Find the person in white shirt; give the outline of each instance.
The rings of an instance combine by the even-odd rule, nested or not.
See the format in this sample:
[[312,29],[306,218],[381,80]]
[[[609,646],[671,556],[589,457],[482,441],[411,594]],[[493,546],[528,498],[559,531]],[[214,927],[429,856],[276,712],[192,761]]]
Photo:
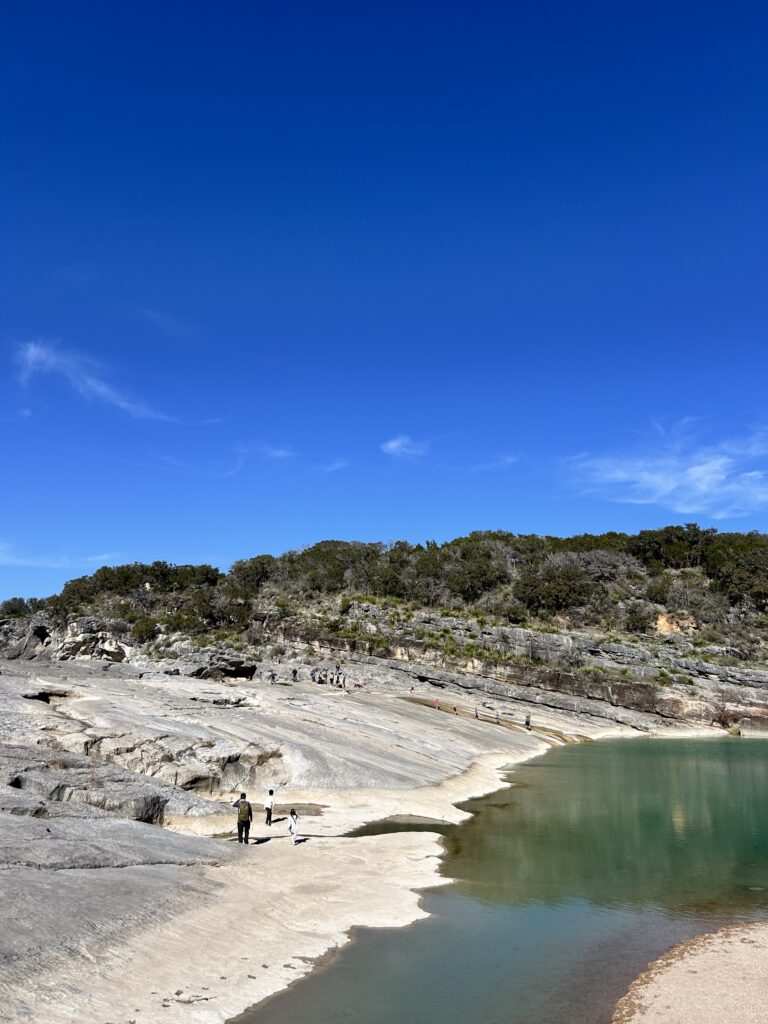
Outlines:
[[270,789],[264,804],[265,814],[266,814],[265,823],[267,826],[271,826],[272,820],[272,816],[274,805],[274,791]]
[[293,840],[293,845],[297,845],[300,840],[299,831],[299,819],[296,810],[291,808],[289,819],[289,832]]

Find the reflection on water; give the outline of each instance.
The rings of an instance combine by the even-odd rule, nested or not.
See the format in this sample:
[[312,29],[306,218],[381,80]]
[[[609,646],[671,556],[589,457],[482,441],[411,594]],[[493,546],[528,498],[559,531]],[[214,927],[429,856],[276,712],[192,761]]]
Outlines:
[[445,871],[460,878],[460,888],[478,899],[515,904],[537,901],[552,904],[581,898],[597,906],[656,906],[677,912],[767,906],[767,894],[752,887],[768,887],[768,747],[758,740],[727,740],[614,742],[560,750],[521,768],[510,777],[523,785],[466,805],[477,817],[448,835],[449,860]]
[[607,1024],[614,1003],[644,966],[676,942],[731,921],[768,917],[768,746],[756,740],[669,741],[636,740],[564,747],[515,770],[514,787],[466,805],[476,817],[446,833],[445,871],[457,884],[428,893],[424,903],[434,917],[403,930],[365,931],[326,968],[242,1018],[250,1024],[402,1024]]

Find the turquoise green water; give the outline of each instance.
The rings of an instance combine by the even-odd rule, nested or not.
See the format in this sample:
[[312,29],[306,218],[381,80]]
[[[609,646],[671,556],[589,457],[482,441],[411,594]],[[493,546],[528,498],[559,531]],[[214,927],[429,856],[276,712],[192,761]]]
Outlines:
[[444,872],[457,883],[425,894],[425,906],[433,916],[406,929],[356,932],[356,941],[305,980],[240,1018],[243,1024],[403,1024],[608,1024],[614,1003],[646,964],[678,941],[731,922],[768,918],[768,744],[755,740],[719,739],[670,741],[636,740],[563,747],[513,771],[514,787],[465,805],[476,815],[469,822],[446,831]]

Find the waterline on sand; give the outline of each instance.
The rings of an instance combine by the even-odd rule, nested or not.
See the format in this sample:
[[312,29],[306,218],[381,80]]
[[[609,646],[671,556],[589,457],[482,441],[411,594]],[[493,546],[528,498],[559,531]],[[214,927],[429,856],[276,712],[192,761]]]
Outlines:
[[240,1024],[327,1024],[348,1019],[376,1024],[404,1018],[419,1024],[462,1024],[468,1019],[481,1024],[511,1018],[524,1024],[609,1024],[616,1001],[649,962],[680,942],[736,921],[762,920],[768,912],[768,900],[760,883],[768,872],[765,746],[758,741],[718,739],[707,742],[604,744],[565,748],[516,768],[513,787],[467,805],[475,816],[446,834],[444,870],[456,884],[424,893],[424,907],[432,916],[400,932],[357,932],[355,941],[310,978],[243,1016]]

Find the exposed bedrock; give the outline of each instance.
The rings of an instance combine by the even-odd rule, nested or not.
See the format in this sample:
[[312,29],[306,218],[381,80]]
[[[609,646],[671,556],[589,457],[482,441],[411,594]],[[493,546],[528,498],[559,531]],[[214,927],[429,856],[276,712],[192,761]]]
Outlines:
[[[395,628],[382,645],[380,634],[370,641],[321,636],[310,622],[257,627],[264,644],[280,645],[286,659],[301,671],[310,663],[343,661],[349,673],[393,689],[417,679],[481,699],[525,701],[633,725],[633,712],[694,723],[739,726],[753,732],[768,729],[768,670],[740,665],[722,665],[710,659],[727,654],[725,650],[702,651],[680,634],[636,645],[572,633],[550,633],[512,627],[484,626],[456,617],[419,613],[417,624],[451,640],[456,652],[452,657]],[[91,616],[74,618],[58,628],[42,614],[29,619],[11,619],[0,622],[0,655],[21,661],[43,662],[98,661],[106,672],[158,673],[208,680],[253,680],[273,671],[256,648],[237,652],[224,643],[202,646],[181,635],[166,637],[157,662],[158,647],[133,643],[125,622]],[[189,788],[222,788],[258,779],[258,768],[270,751],[233,748],[216,736],[192,735],[150,726],[145,733],[121,735],[111,714],[108,730],[100,729],[96,712],[85,729],[72,725],[72,737],[58,740],[65,749],[88,752],[92,746],[108,759],[137,771],[150,768],[153,774]],[[376,630],[387,613],[375,605],[352,603],[348,617]],[[199,700],[247,707],[247,695],[225,693]]]
[[[191,905],[215,908],[240,868],[257,871],[265,849],[276,865],[292,853],[282,825],[268,835],[269,846],[245,847],[232,842],[234,795],[245,789],[257,813],[256,831],[266,832],[258,813],[261,794],[270,786],[278,791],[277,819],[296,801],[313,839],[337,836],[372,816],[396,813],[401,793],[410,801],[408,814],[445,814],[462,792],[450,787],[479,758],[530,756],[562,742],[630,731],[661,728],[676,730],[676,724],[652,714],[613,706],[606,700],[520,686],[526,703],[516,703],[510,684],[427,669],[420,683],[417,666],[399,661],[345,657],[348,691],[311,682],[309,663],[295,659],[259,663],[253,679],[216,679],[164,674],[168,660],[156,664],[132,651],[130,664],[78,657],[62,659],[16,658],[0,662],[0,873],[3,913],[15,926],[0,934],[0,1007],[24,1008],[9,1019],[48,1020],[49,1016],[29,1012],[29,992],[61,992],[60,976],[78,993],[82,972],[96,963],[98,972],[126,941],[142,942],[146,931],[165,921],[176,935]],[[459,706],[460,714],[437,713],[429,705],[436,692]],[[535,732],[522,728],[523,714],[534,706]],[[122,1002],[120,1020],[137,1004]],[[498,780],[495,770],[487,769],[491,788]],[[237,915],[233,908],[224,923],[228,929]],[[496,726],[495,709],[501,709],[503,727]],[[442,810],[435,794],[445,786]],[[229,973],[217,965],[215,979]]]

